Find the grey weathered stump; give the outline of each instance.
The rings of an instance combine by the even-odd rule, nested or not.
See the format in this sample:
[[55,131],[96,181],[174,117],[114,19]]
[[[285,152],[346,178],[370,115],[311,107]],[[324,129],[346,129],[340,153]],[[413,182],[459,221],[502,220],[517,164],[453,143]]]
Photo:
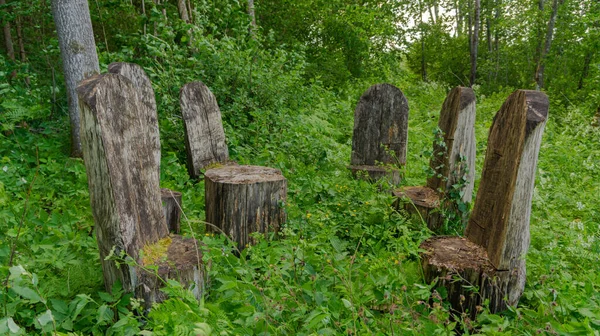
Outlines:
[[[129,79],[134,85],[141,101],[145,105],[143,118],[145,118],[148,124],[149,133],[141,135],[147,137],[152,149],[156,167],[156,178],[160,180],[160,172],[161,150],[160,137],[157,108],[154,91],[149,78],[141,66],[131,63],[117,62],[119,63],[111,63],[108,67],[109,73],[119,74]],[[174,233],[179,233],[180,224],[179,223],[181,212],[181,193],[173,191],[174,194],[179,195],[177,199],[179,206],[176,206],[173,199],[167,195],[168,188],[163,191],[163,208],[169,229]]]
[[390,84],[377,84],[369,88],[361,97],[354,113],[354,127],[352,145],[351,169],[354,176],[358,178],[366,178],[373,181],[385,178],[394,185],[400,184],[400,172],[398,167],[406,164],[408,125],[408,115],[409,109],[407,101],[401,90]]
[[187,155],[187,166],[189,174],[192,178],[198,178],[201,174],[201,170],[214,163],[226,163],[229,159],[229,155],[222,123],[221,113],[215,97],[208,87],[201,82],[197,81],[186,84],[180,91],[180,104],[183,118],[185,134]]
[[161,188],[161,196],[163,211],[167,226],[170,232],[177,234],[181,231],[180,225],[180,221],[182,212],[181,210],[182,194],[179,192],[164,188]]
[[[203,287],[204,271],[196,240],[169,235],[163,212],[153,144],[147,135],[151,132],[146,117],[149,113],[134,84],[126,77],[116,74],[95,75],[81,82],[77,88],[81,113],[81,132],[84,158],[88,179],[90,197],[106,289],[110,290],[115,282],[121,282],[124,289],[144,299],[146,308],[165,298],[159,289],[163,284],[148,267],[157,266],[158,276],[164,279],[175,279],[181,281],[185,286],[193,289],[198,298]],[[104,260],[112,251],[118,256],[124,252],[132,263],[118,267],[114,260]]]
[[[495,116],[488,139],[487,152],[475,205],[466,230],[466,239],[454,237],[437,237],[426,241],[420,246],[424,251],[422,261],[426,279],[429,283],[438,277],[439,285],[446,287],[452,308],[460,312],[469,311],[473,317],[476,313],[475,307],[483,305],[484,300],[489,300],[490,311],[494,313],[506,309],[507,305],[515,306],[523,292],[525,283],[525,257],[530,242],[529,225],[536,168],[542,135],[548,115],[548,99],[545,94],[537,91],[518,90],[509,97]],[[479,293],[473,293],[471,288],[479,288]]]
[[255,166],[242,166],[228,166],[207,170],[205,174],[205,196],[206,222],[213,224],[206,227],[209,232],[223,232],[231,238],[237,245],[240,251],[253,242],[250,235],[256,232],[266,234],[270,232],[278,233],[280,226],[287,220],[284,206],[287,196],[287,181],[279,169]]
[[454,213],[466,223],[467,218],[466,212],[459,210],[456,201],[460,200],[465,204],[470,203],[472,199],[475,172],[476,144],[474,128],[476,113],[476,101],[474,92],[471,88],[461,87],[455,87],[448,95],[442,106],[438,127],[441,131],[440,138],[434,141],[433,154],[429,164],[434,174],[427,181],[427,186],[404,187],[394,191],[394,196],[408,199],[403,203],[405,209],[410,212],[418,211],[426,222],[429,228],[434,231],[438,230],[444,223],[443,211],[450,211]]

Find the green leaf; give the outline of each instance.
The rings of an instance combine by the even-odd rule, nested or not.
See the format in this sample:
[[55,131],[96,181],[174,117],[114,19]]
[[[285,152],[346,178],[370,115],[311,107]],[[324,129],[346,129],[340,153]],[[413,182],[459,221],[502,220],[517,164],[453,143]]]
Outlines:
[[52,314],[51,310],[45,310],[47,311],[39,315],[38,316],[36,319],[39,324],[43,327],[54,320],[53,314]]
[[16,293],[22,297],[26,299],[30,300],[31,303],[35,303],[43,301],[42,300],[42,298],[32,289],[31,288],[14,285],[11,289]]

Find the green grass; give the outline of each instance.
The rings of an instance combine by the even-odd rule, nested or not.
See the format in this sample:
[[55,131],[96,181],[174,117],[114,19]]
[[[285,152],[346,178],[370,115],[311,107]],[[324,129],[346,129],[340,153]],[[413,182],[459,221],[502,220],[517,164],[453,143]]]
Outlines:
[[[476,321],[451,318],[445,298],[430,294],[432,286],[422,281],[418,245],[432,233],[417,219],[390,208],[393,198],[369,183],[352,179],[345,165],[349,163],[354,105],[371,82],[359,82],[334,94],[315,83],[254,106],[259,97],[273,95],[274,86],[246,97],[242,93],[220,103],[233,159],[241,163],[264,165],[280,168],[289,181],[287,212],[289,216],[280,240],[261,240],[236,258],[225,237],[204,235],[204,185],[188,179],[180,147],[183,141],[179,120],[164,107],[175,101],[171,79],[155,79],[160,100],[163,153],[160,185],[183,192],[184,210],[189,221],[183,223],[184,233],[202,237],[211,280],[203,301],[199,304],[173,282],[165,289],[173,298],[153,309],[146,319],[134,315],[140,304],[115,288],[111,296],[104,292],[83,161],[67,157],[67,121],[34,122],[27,128],[14,127],[11,135],[0,135],[0,271],[3,279],[10,275],[9,286],[0,288],[1,312],[21,327],[20,333],[49,333],[55,329],[62,333],[131,335],[143,330],[159,335],[189,334],[252,335],[291,335],[342,334],[405,335],[451,334],[458,323],[469,333],[500,335],[548,333],[591,335],[600,332],[600,242],[600,146],[600,131],[590,126],[591,114],[574,106],[552,106],[540,154],[531,222],[531,246],[527,259],[527,285],[519,307],[495,316],[484,311]],[[440,108],[448,88],[434,83],[422,83],[403,73],[390,80],[406,93],[410,107],[408,156],[405,185],[423,185]],[[478,96],[477,121],[477,179],[481,173],[488,130],[494,114],[511,91],[506,91],[487,97]],[[16,253],[12,270],[7,267],[13,242]],[[12,326],[6,317],[0,319],[0,332]],[[295,86],[294,77],[285,77],[286,85]]]

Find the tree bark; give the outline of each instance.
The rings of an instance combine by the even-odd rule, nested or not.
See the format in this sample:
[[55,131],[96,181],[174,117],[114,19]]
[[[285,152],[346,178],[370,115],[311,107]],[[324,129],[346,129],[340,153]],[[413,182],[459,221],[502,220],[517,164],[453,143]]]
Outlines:
[[475,0],[475,5],[474,12],[475,20],[473,30],[473,34],[471,44],[472,45],[471,50],[471,65],[470,78],[470,82],[471,88],[475,83],[476,79],[478,50],[479,38],[480,13],[480,0]]
[[177,0],[177,5],[180,18],[182,20],[187,23],[190,23],[190,19],[187,7],[186,0]]
[[286,219],[285,209],[282,205],[286,202],[287,194],[287,181],[278,169],[254,166],[228,166],[208,170],[205,175],[205,193],[206,221],[214,226],[208,226],[207,231],[220,233],[219,229],[229,236],[236,244],[240,251],[253,242],[251,234],[257,232],[265,234],[272,232],[277,233]]
[[71,156],[76,157],[82,157],[80,130],[80,114],[76,90],[77,84],[83,79],[95,74],[99,73],[99,64],[87,0],[52,0],[52,11],[59,42],[67,91],[71,128]]
[[161,149],[157,109],[155,97],[151,82],[144,70],[139,65],[131,63],[120,63],[111,63],[108,67],[109,73],[119,74],[129,79],[134,85],[141,101],[145,106],[142,117],[146,120],[148,127],[148,132],[142,135],[150,145],[154,162],[153,164],[156,169],[154,178],[160,181],[160,171]]
[[361,97],[354,112],[354,127],[352,143],[352,153],[350,170],[372,171],[361,166],[375,166],[380,169],[371,169],[375,172],[383,168],[389,170],[391,175],[398,174],[396,166],[406,164],[408,129],[408,118],[409,108],[407,100],[402,91],[390,84],[377,84],[368,89]]
[[[4,39],[7,55],[12,61],[15,61],[15,54],[14,47],[12,39],[11,31],[11,27],[10,22],[6,21],[4,22],[3,23],[3,29]],[[0,5],[5,5],[7,1],[3,0],[0,0]]]
[[548,114],[548,96],[538,91],[517,90],[508,98],[495,117],[490,130],[483,170],[475,205],[464,235],[471,241],[485,248],[491,263],[497,270],[508,271],[514,276],[512,280],[514,292],[507,293],[509,305],[516,304],[523,290],[525,279],[525,261],[523,257],[527,252],[529,244],[529,225],[537,161],[543,132]]
[[514,285],[511,281],[511,274],[506,271],[499,271],[490,265],[485,249],[462,237],[439,236],[430,238],[421,244],[420,250],[424,251],[421,256],[423,271],[426,283],[431,283],[437,280],[437,287],[445,287],[447,295],[447,300],[457,315],[465,313],[474,321],[479,311],[478,307],[483,307],[487,299],[491,313],[497,313],[507,309],[507,303],[505,299],[506,293],[512,291]]
[[[138,298],[143,298],[145,307],[149,309],[153,303],[162,300],[166,296],[158,289],[163,285],[153,272],[146,271],[145,267],[152,265],[158,266],[158,275],[164,279],[176,279],[194,290],[198,299],[203,285],[204,270],[201,264],[201,253],[198,249],[196,241],[175,236],[169,237],[161,202],[161,196],[151,142],[146,134],[150,131],[146,117],[147,111],[134,84],[128,79],[118,74],[94,75],[81,82],[77,89],[82,115],[81,123],[82,145],[90,192],[90,198],[103,270],[106,289],[110,291],[115,281],[120,281],[125,291],[135,293]],[[120,256],[123,251],[134,263],[118,267],[114,260],[106,259],[110,255]]]
[[180,91],[180,103],[184,126],[187,155],[187,166],[189,174],[192,178],[197,178],[201,175],[201,171],[209,165],[216,163],[227,163],[229,160],[229,154],[222,122],[220,110],[215,97],[208,87],[201,82],[197,81],[186,84]]
[[250,35],[254,37],[256,33],[257,26],[255,13],[254,0],[248,0],[248,14],[250,18]]
[[544,81],[545,61],[546,57],[550,51],[556,19],[558,12],[559,4],[562,4],[564,0],[553,0],[551,17],[549,18],[546,34],[544,48],[540,57],[538,61],[535,77],[537,90],[544,89]]

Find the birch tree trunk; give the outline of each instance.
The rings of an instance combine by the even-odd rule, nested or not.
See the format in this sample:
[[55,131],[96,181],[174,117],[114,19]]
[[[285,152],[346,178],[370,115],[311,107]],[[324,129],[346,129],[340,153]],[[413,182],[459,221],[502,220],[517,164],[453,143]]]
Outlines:
[[248,14],[251,20],[250,27],[249,26],[250,32],[250,33],[254,38],[256,30],[257,26],[255,14],[254,1],[255,0],[248,0]]
[[553,0],[552,9],[552,13],[548,23],[545,40],[544,48],[540,57],[538,61],[535,78],[536,82],[536,88],[539,90],[544,88],[544,81],[545,59],[550,51],[556,19],[558,11],[559,4],[563,4],[564,0]]
[[99,64],[87,0],[52,0],[52,12],[57,32],[63,65],[69,109],[71,128],[71,156],[76,157],[82,157],[82,152],[80,132],[80,113],[76,89],[77,85],[81,80],[99,72]]
[[480,13],[480,0],[475,0],[474,17],[475,15],[474,22],[473,32],[471,44],[472,45],[471,50],[471,63],[470,80],[470,84],[472,87],[475,83],[476,78],[477,62],[478,49],[479,39]]

